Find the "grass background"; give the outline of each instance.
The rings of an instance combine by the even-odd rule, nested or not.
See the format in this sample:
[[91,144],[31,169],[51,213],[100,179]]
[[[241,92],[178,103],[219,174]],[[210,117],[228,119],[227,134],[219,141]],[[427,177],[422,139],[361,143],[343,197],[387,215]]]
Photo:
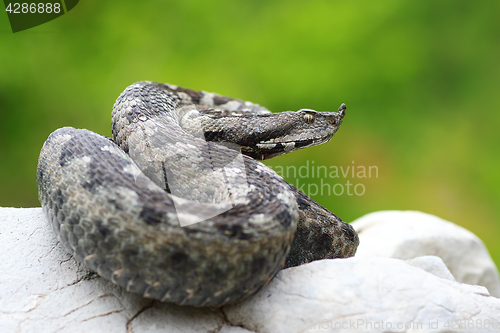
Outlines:
[[[365,185],[365,195],[317,195],[312,197],[348,222],[370,212],[389,209],[418,210],[434,214],[463,226],[478,235],[486,244],[496,263],[500,265],[500,151],[500,36],[500,1],[394,1],[275,0],[165,1],[82,1],[72,10],[56,20],[16,34],[11,33],[6,13],[0,13],[0,206],[29,207],[38,206],[35,173],[39,151],[48,134],[62,126],[85,128],[110,136],[110,112],[115,99],[126,86],[141,79],[165,82],[195,89],[210,91],[255,102],[277,111],[305,108],[335,111],[342,101],[349,107],[343,125],[331,142],[267,161],[270,166],[301,166],[307,163],[328,166],[378,166],[378,177],[363,179],[347,177],[352,183]],[[319,184],[320,178],[299,179],[301,184]],[[346,179],[327,178],[328,183],[345,183]]]

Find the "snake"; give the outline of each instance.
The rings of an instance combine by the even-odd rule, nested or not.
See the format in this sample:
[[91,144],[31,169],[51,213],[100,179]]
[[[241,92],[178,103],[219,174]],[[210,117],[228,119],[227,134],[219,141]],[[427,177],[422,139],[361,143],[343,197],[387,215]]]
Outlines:
[[344,118],[346,107],[343,103],[336,112],[322,112],[306,109],[274,113],[257,104],[216,94],[143,80],[127,87],[116,100],[112,112],[112,139],[89,130],[63,127],[50,134],[40,152],[37,170],[38,196],[45,215],[58,240],[77,261],[106,279],[130,292],[160,301],[199,307],[218,307],[240,301],[254,294],[270,282],[279,271],[319,259],[353,257],[359,243],[358,235],[351,226],[288,183],[274,171],[259,161],[300,149],[327,142],[336,133]]

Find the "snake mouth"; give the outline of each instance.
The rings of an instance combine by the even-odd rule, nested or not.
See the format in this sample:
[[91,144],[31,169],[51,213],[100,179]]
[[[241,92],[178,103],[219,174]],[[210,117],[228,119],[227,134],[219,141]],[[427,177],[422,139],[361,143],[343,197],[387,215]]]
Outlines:
[[263,160],[272,158],[292,151],[308,147],[313,145],[317,145],[328,141],[331,137],[322,137],[318,138],[299,140],[279,142],[266,142],[258,143],[253,146],[249,147],[242,147],[242,153],[256,159]]
[[255,147],[259,149],[267,149],[269,150],[282,149],[287,152],[307,147],[324,143],[328,141],[332,138],[336,131],[328,133],[321,133],[317,136],[304,139],[286,140],[273,139],[256,143]]
[[258,148],[267,150],[272,151],[281,150],[286,152],[302,148],[318,143],[322,141],[327,141],[323,138],[319,139],[315,139],[297,140],[292,141],[274,142],[269,142],[257,143],[256,146]]

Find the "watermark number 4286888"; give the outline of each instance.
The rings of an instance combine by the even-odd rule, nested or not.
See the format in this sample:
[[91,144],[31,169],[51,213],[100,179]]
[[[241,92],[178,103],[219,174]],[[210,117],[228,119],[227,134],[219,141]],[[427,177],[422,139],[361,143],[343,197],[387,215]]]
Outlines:
[[46,1],[32,0],[28,0],[28,2],[24,2],[4,0],[5,8],[13,32],[19,32],[45,23],[63,15],[76,6],[79,0],[52,0]]
[[47,3],[8,3],[6,10],[9,13],[19,14],[24,13],[61,13],[61,4],[56,2],[55,4],[49,2]]

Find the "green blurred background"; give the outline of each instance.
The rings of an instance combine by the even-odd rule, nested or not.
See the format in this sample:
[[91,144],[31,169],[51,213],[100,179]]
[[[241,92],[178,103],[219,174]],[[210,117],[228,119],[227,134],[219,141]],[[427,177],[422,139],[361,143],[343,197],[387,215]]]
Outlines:
[[[277,111],[305,108],[335,111],[343,101],[349,107],[342,127],[330,143],[266,161],[270,166],[302,166],[306,163],[325,166],[378,166],[378,178],[326,178],[322,182],[364,184],[365,195],[314,195],[314,199],[348,222],[376,210],[417,210],[434,214],[463,226],[478,235],[486,244],[496,263],[500,265],[500,172],[500,92],[500,1],[372,1],[259,1],[81,1],[72,11],[49,23],[15,34],[11,32],[5,12],[0,13],[0,206],[38,207],[35,173],[39,150],[50,132],[62,126],[85,128],[110,136],[110,112],[115,99],[126,86],[141,79],[165,82],[195,89],[210,91],[255,102]],[[320,184],[320,177],[298,178],[299,184]],[[297,179],[287,177],[294,185]]]

